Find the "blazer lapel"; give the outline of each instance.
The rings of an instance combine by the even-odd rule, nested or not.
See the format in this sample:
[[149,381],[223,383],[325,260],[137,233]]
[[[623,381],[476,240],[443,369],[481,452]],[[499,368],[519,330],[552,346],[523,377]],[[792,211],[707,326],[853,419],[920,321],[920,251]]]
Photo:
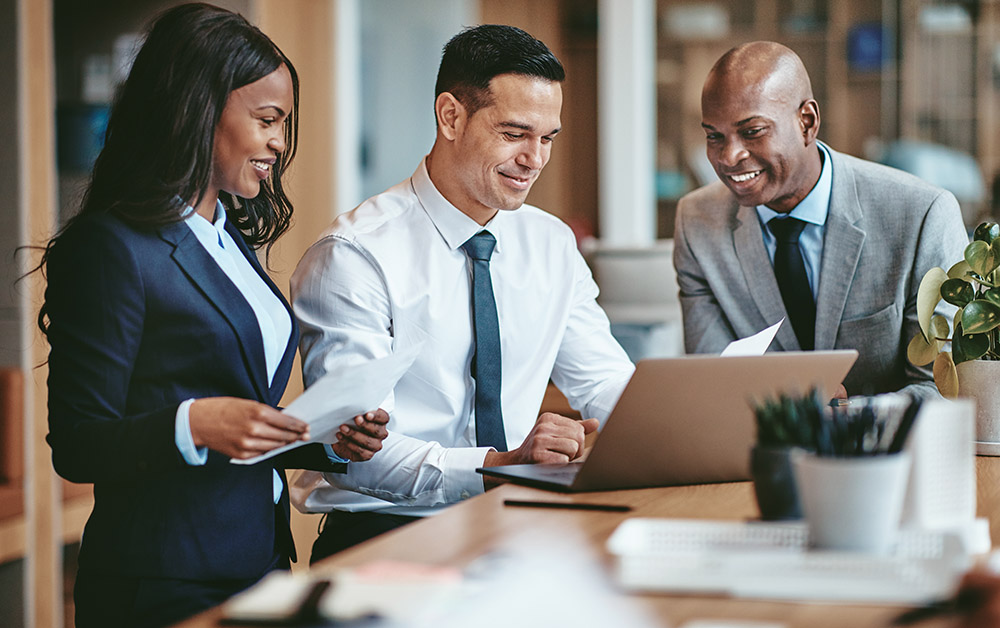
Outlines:
[[818,292],[815,345],[817,349],[832,349],[836,342],[839,326],[866,236],[864,230],[856,226],[863,216],[856,192],[853,173],[848,164],[834,151],[830,150],[833,167],[831,196],[825,229],[823,258],[820,273],[820,283]]
[[271,397],[267,383],[266,364],[259,324],[252,309],[238,289],[219,267],[190,230],[182,221],[160,228],[160,237],[175,246],[172,257],[190,279],[217,309],[233,330],[241,347],[244,365],[249,373],[259,399],[269,401]]
[[[759,219],[754,208],[740,206],[737,213],[737,225],[734,231],[734,245],[747,287],[760,314],[767,325],[772,325],[783,317],[787,319],[787,315],[773,271],[770,259],[764,246]],[[790,323],[786,323],[780,327],[775,338],[776,348],[784,350],[796,350],[800,348]]]
[[225,228],[254,269],[282,304],[290,318],[292,327],[288,341],[270,386],[270,392],[273,406],[277,404],[287,385],[298,343],[298,328],[297,321],[287,301],[281,292],[261,266],[255,253],[251,251],[244,241],[242,235],[232,222],[227,220]]

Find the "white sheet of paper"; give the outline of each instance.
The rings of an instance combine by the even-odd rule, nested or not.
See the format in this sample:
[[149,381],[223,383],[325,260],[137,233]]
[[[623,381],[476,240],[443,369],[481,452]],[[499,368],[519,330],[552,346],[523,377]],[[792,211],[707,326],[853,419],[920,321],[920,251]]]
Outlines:
[[409,368],[419,353],[422,345],[418,345],[382,358],[366,362],[346,364],[334,368],[318,380],[287,406],[282,412],[308,423],[310,427],[310,440],[292,443],[249,459],[230,459],[233,464],[254,464],[294,448],[314,442],[334,442],[337,429],[358,415],[376,409],[388,396],[398,381]]
[[763,355],[773,340],[779,328],[785,319],[783,318],[775,324],[751,336],[731,342],[722,352],[720,356],[754,356]]

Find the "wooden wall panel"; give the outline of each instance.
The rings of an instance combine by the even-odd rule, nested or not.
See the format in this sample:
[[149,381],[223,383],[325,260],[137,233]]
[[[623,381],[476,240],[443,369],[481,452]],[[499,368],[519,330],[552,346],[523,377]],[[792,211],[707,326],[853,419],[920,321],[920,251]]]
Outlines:
[[[62,590],[61,555],[59,544],[59,488],[45,439],[47,431],[45,383],[48,369],[41,365],[47,357],[47,345],[34,328],[34,315],[42,300],[44,287],[41,276],[36,273],[26,279],[21,314],[28,348],[23,357],[22,368],[25,374],[25,434],[26,492],[28,569],[26,611],[28,625],[37,628],[62,627]],[[52,32],[52,0],[19,0],[19,55],[18,64],[19,114],[22,132],[19,143],[22,174],[21,190],[22,244],[45,242],[52,232],[57,203],[56,192],[54,117],[54,48]]]
[[[300,81],[299,142],[296,156],[284,183],[294,206],[293,226],[273,248],[268,263],[273,279],[286,296],[292,272],[304,252],[327,227],[336,215],[337,169],[335,135],[336,88],[335,39],[336,13],[335,3],[324,0],[256,0],[254,12],[254,21],[282,50],[295,66]],[[302,392],[300,364],[297,360],[284,399],[285,404]]]
[[[565,65],[561,11],[561,3],[554,0],[480,0],[481,23],[507,24],[521,28],[546,44]],[[569,173],[573,156],[566,148],[564,138],[560,137],[554,143],[549,163],[533,187],[526,201],[566,220],[574,213],[571,204],[567,202],[570,190]],[[564,132],[572,132],[567,116],[570,92],[565,83],[563,89],[564,98],[562,120]]]

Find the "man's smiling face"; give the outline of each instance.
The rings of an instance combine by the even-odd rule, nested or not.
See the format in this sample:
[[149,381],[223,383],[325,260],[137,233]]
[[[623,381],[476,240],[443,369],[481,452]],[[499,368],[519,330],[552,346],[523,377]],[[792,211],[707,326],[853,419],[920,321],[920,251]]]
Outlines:
[[801,102],[774,77],[755,82],[730,74],[709,77],[702,94],[702,126],[706,133],[707,155],[717,174],[743,206],[765,205],[779,212],[789,212],[812,190],[816,176],[814,165],[818,159],[817,148],[809,131],[813,115],[818,123],[818,108],[813,100]]
[[455,148],[458,152],[458,170],[449,174],[457,181],[463,198],[448,200],[470,215],[499,210],[512,210],[520,207],[541,171],[549,160],[552,141],[561,128],[560,116],[562,97],[561,84],[540,78],[514,74],[503,74],[493,78],[490,84],[490,103],[466,117],[456,140]]

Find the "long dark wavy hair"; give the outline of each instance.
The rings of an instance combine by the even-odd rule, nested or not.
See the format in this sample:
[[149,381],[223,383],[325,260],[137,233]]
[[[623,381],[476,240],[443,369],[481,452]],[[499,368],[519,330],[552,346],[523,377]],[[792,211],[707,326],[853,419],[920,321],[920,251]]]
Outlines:
[[[207,191],[212,173],[214,134],[230,92],[261,79],[285,64],[291,76],[293,89],[293,108],[285,122],[285,151],[279,154],[267,180],[261,182],[260,193],[253,199],[237,198],[227,192],[219,192],[228,214],[251,248],[269,247],[289,228],[293,209],[280,180],[296,151],[299,95],[298,76],[291,62],[267,36],[238,14],[203,3],[190,3],[166,10],[152,22],[126,81],[118,88],[110,114],[104,146],[97,159],[78,213],[46,244],[38,268],[44,273],[49,253],[59,238],[79,217],[107,211],[136,228],[151,229],[181,220],[181,210],[190,202],[196,206]],[[44,334],[47,330],[44,305],[39,313],[38,324]]]

